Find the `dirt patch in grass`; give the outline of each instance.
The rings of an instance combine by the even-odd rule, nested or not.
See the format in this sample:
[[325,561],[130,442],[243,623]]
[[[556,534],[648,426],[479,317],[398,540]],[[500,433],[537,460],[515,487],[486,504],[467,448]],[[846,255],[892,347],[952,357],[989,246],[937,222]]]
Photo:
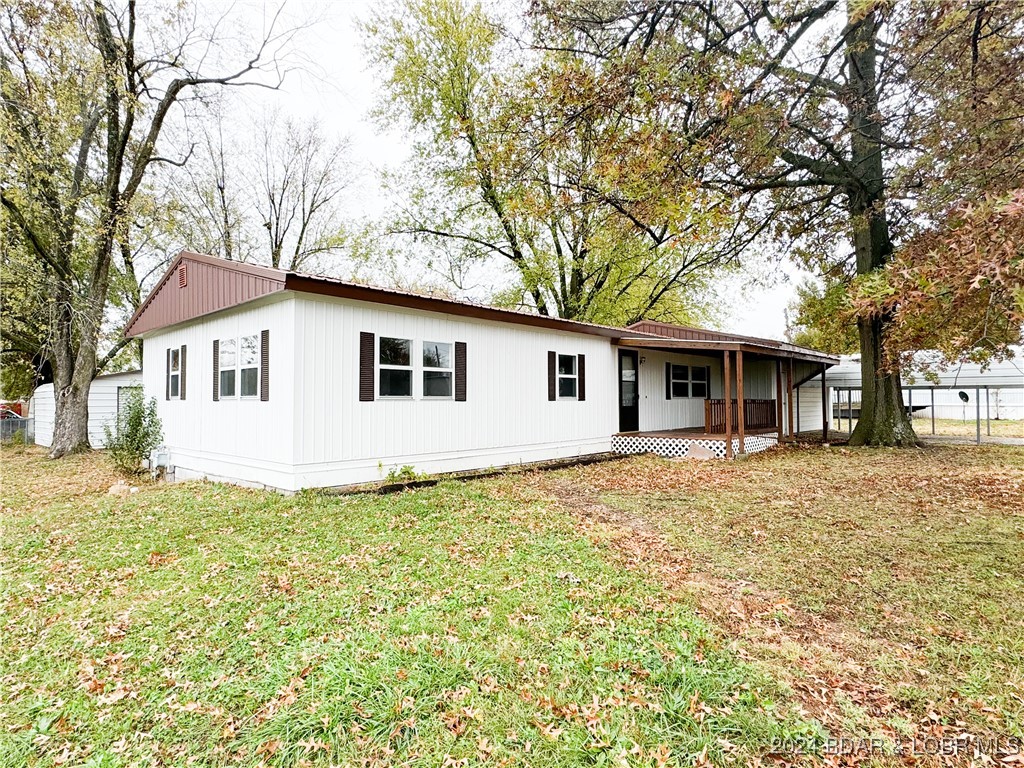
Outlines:
[[789,448],[758,455],[744,462],[679,462],[647,457],[533,477],[534,486],[575,512],[589,536],[607,543],[623,564],[655,572],[674,589],[688,593],[697,609],[717,626],[739,654],[764,665],[790,686],[805,708],[837,735],[886,735],[889,739],[969,733],[1020,737],[1024,711],[1024,614],[1018,595],[1024,594],[1024,450],[993,445],[989,447],[932,447],[913,451]]

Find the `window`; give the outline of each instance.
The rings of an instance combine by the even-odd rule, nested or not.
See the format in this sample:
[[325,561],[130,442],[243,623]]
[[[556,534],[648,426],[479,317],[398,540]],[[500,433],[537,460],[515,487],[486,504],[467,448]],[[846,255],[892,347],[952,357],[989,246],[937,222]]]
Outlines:
[[258,393],[259,369],[259,337],[255,335],[242,337],[240,341],[240,368],[239,372],[241,397],[256,397]]
[[708,371],[706,367],[671,364],[670,369],[670,384],[671,398],[706,398],[708,394]]
[[423,376],[423,398],[431,397],[450,398],[452,394],[453,369],[452,364],[452,345],[448,343],[424,341],[422,352]]
[[412,397],[412,340],[385,337],[381,337],[379,347],[379,393],[381,397]]
[[[213,400],[241,398],[269,401],[269,329],[261,332],[239,337],[213,340]],[[185,346],[181,350],[182,374],[182,398],[184,398],[185,372]]]
[[181,352],[180,348],[170,349],[169,391],[169,398],[180,398],[181,357]]
[[221,339],[219,349],[219,398],[231,398],[236,396],[236,376],[237,354],[235,339]]
[[689,366],[672,364],[671,367],[671,384],[672,398],[685,398],[690,396],[689,377]]
[[693,366],[691,369],[691,397],[696,398],[708,398],[708,369],[705,367],[699,367]]
[[563,398],[573,399],[577,398],[578,388],[578,380],[577,357],[574,355],[566,355],[560,354],[558,357],[558,379],[557,383],[558,397]]

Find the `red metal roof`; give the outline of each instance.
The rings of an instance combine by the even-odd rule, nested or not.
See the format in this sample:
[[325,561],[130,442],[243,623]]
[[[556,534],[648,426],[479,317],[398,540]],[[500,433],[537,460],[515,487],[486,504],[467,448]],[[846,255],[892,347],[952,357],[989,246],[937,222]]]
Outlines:
[[717,345],[744,345],[766,354],[781,353],[787,357],[810,357],[818,361],[839,362],[822,353],[777,341],[645,320],[622,328],[551,317],[537,314],[353,283],[334,278],[303,274],[226,260],[182,250],[128,324],[124,335],[132,337],[190,320],[286,290],[475,318],[606,337],[617,341],[632,340],[651,346],[658,339],[667,340],[666,347],[680,348],[680,342],[691,342],[694,349],[710,348]]
[[[776,340],[743,335],[647,320],[643,320],[628,326],[629,330],[634,331],[642,336],[638,341],[637,346],[653,346],[647,337],[652,335],[673,340],[666,348],[683,348],[715,350],[721,347],[742,348],[753,352],[775,356],[790,357],[833,365],[838,364],[839,358],[816,350]],[[627,346],[630,339],[626,339]]]
[[358,284],[328,277],[309,275],[236,262],[182,250],[147,299],[134,314],[126,327],[125,336],[133,337],[238,305],[277,292],[289,290],[421,310],[614,338],[647,334],[621,328],[558,318],[462,301],[440,298],[398,290]]
[[279,270],[225,260],[188,251],[182,251],[174,260],[168,270],[125,327],[125,336],[132,337],[238,305],[269,294],[285,290],[285,273]]

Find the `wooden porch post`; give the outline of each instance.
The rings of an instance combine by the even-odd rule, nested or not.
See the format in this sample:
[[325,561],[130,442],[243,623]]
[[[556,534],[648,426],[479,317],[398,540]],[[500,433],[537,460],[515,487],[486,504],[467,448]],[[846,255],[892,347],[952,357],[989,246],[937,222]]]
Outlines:
[[745,454],[745,411],[744,392],[743,369],[743,352],[740,348],[736,353],[737,398],[738,440],[738,454]]
[[822,408],[823,430],[823,443],[827,443],[831,416],[830,409],[830,400],[827,393],[826,374],[827,366],[822,364],[821,374],[822,388]]
[[788,433],[791,440],[795,440],[794,403],[794,397],[793,380],[794,376],[793,359],[789,357],[787,371],[787,383],[788,429]]
[[783,442],[785,434],[783,423],[783,396],[782,373],[782,360],[778,358],[776,360],[776,413],[778,436],[779,443]]
[[724,381],[725,419],[726,447],[726,458],[730,460],[733,456],[732,445],[732,412],[731,371],[730,350],[724,350]]

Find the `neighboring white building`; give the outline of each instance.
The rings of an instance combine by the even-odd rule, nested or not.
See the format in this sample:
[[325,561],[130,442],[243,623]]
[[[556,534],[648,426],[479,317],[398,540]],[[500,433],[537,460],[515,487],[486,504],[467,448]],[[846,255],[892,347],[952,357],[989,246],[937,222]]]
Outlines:
[[[904,375],[901,382],[904,392],[904,404],[914,408],[914,418],[931,418],[933,407],[936,418],[975,421],[980,406],[980,419],[1024,420],[1024,350],[1014,346],[1012,359],[992,363],[986,367],[973,363],[965,363],[940,370],[936,367],[932,377],[927,378],[921,374],[911,377]],[[855,410],[860,400],[861,377],[860,356],[842,356],[840,365],[827,371],[827,380],[837,412],[851,399]],[[820,378],[816,377],[806,385],[815,386],[820,392]],[[935,355],[920,353],[922,359],[932,359]]]
[[[203,477],[291,490],[378,481],[409,466],[417,473],[443,473],[620,451],[656,450],[667,455],[684,455],[694,443],[709,445],[718,453],[741,450],[739,435],[726,442],[723,368],[729,359],[735,431],[739,431],[738,412],[745,413],[744,452],[766,448],[790,430],[784,380],[798,385],[838,359],[783,343],[644,321],[629,328],[605,327],[291,273],[182,252],[130,322],[126,334],[143,339],[143,385],[147,396],[157,396],[165,443],[158,454],[176,479]],[[744,363],[742,409],[735,370]],[[779,428],[777,414],[781,409],[785,430]]]
[[[143,385],[142,371],[134,371],[101,375],[95,378],[90,387],[88,406],[89,410],[88,431],[90,444],[95,448],[105,447],[105,426],[115,426],[120,408],[133,388],[137,389]],[[34,443],[48,448],[52,443],[55,411],[54,384],[43,384],[36,388],[30,401],[29,414],[34,420]]]

